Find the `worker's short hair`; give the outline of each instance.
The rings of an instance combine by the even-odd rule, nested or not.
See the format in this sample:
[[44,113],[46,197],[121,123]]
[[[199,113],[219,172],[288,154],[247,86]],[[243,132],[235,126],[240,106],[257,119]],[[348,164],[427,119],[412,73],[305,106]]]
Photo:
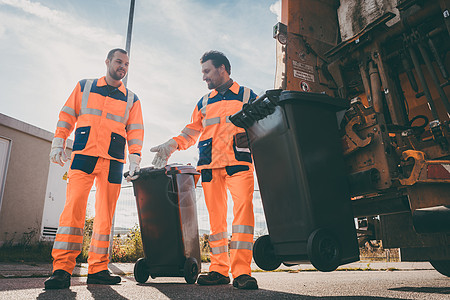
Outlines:
[[111,50],[110,50],[107,56],[107,59],[111,61],[114,56],[115,52],[117,52],[117,51],[124,54],[128,55],[127,51],[121,48],[116,48]]
[[205,52],[201,58],[200,61],[202,64],[209,60],[211,60],[213,65],[217,68],[221,66],[222,65],[224,65],[225,69],[230,76],[231,72],[231,66],[229,61],[227,57],[221,52],[213,50],[207,52]]

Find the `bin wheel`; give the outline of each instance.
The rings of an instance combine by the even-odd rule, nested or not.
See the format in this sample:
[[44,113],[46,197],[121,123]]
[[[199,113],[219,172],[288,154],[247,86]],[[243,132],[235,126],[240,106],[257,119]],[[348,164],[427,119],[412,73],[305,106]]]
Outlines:
[[150,274],[149,273],[147,269],[147,266],[145,258],[139,258],[135,264],[134,269],[134,277],[137,282],[141,283],[145,283],[148,279]]
[[450,277],[450,260],[433,260],[435,261],[430,261],[431,264],[436,270],[437,271],[443,275]]
[[277,269],[281,265],[281,261],[275,254],[273,246],[269,235],[265,235],[258,238],[255,242],[253,248],[253,257],[256,264],[262,269],[267,271],[271,271]]
[[199,272],[198,264],[196,259],[191,257],[190,257],[186,259],[184,266],[184,277],[187,283],[189,284],[193,284],[196,282]]
[[314,267],[320,271],[324,272],[328,272],[333,271],[339,266],[341,259],[341,251],[339,243],[333,235],[326,230],[322,229],[317,229],[309,236],[307,246],[307,253],[310,260]]

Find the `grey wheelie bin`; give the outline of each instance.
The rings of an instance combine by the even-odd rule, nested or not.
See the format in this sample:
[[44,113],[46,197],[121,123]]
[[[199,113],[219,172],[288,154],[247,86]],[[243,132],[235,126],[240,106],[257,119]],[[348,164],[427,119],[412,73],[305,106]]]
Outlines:
[[134,276],[137,282],[144,283],[148,280],[149,276],[153,278],[160,277],[184,277],[187,283],[195,283],[201,267],[199,238],[196,206],[195,181],[194,176],[199,174],[194,167],[187,165],[169,165],[161,169],[155,169],[151,167],[141,169],[138,178],[132,182],[137,205],[142,240],[143,244],[144,257],[137,260],[134,269]]
[[323,94],[289,91],[271,90],[255,101],[247,105],[229,119],[237,126],[245,128],[253,157],[269,234],[258,238],[254,243],[253,256],[257,265],[264,270],[273,270],[279,267],[281,263],[292,265],[309,260],[319,271],[333,271],[340,265],[359,260],[359,252],[347,177],[345,169],[336,113],[348,108],[349,103],[342,99],[333,98]]

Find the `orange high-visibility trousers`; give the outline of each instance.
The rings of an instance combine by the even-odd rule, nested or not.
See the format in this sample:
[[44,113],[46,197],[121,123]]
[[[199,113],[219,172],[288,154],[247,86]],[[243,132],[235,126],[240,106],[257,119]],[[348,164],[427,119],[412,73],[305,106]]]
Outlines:
[[68,181],[65,206],[60,217],[59,226],[56,236],[52,252],[53,260],[53,271],[60,269],[64,270],[72,274],[74,268],[76,263],[76,258],[80,253],[82,249],[83,237],[87,200],[95,178],[96,189],[95,214],[92,237],[88,257],[88,273],[90,274],[99,272],[108,269],[107,265],[109,261],[108,252],[111,226],[117,200],[120,194],[122,170],[123,164],[119,162],[103,158],[89,157],[90,161],[87,168],[85,161],[81,163],[82,167],[78,169],[74,166],[78,160],[72,156],[72,165],[68,175]]
[[[227,277],[231,266],[231,272],[234,279],[243,274],[251,275],[251,266],[254,228],[253,197],[254,185],[253,166],[238,165],[221,168],[201,170],[202,176],[202,185],[205,197],[206,205],[209,213],[210,225],[210,231],[209,242],[211,249],[211,264],[209,270],[217,272]],[[232,235],[230,245],[230,258],[228,254],[227,211],[227,195],[226,188],[228,188],[231,194],[233,202],[233,210]]]

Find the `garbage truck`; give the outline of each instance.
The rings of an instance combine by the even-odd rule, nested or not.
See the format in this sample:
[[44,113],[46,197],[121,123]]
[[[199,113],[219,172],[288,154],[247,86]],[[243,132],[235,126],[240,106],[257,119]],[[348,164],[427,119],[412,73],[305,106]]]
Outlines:
[[[273,35],[276,41],[276,66],[275,89],[300,93],[323,94],[332,98],[348,100],[349,107],[337,113],[338,130],[344,170],[354,220],[359,220],[358,237],[381,242],[384,249],[399,248],[401,261],[429,261],[434,268],[443,275],[450,276],[450,101],[449,67],[450,57],[450,0],[281,0],[281,21],[274,26]],[[309,118],[308,130],[322,136],[316,136],[314,140],[330,139],[323,131],[322,115],[318,114],[316,118]],[[269,238],[255,243],[254,252],[264,259],[274,255]],[[287,127],[297,125],[289,121],[289,111],[285,110]],[[254,153],[256,170],[259,177],[256,153]],[[276,267],[280,262],[266,261]],[[309,101],[321,100],[315,95]],[[280,259],[288,265],[289,260]]]

